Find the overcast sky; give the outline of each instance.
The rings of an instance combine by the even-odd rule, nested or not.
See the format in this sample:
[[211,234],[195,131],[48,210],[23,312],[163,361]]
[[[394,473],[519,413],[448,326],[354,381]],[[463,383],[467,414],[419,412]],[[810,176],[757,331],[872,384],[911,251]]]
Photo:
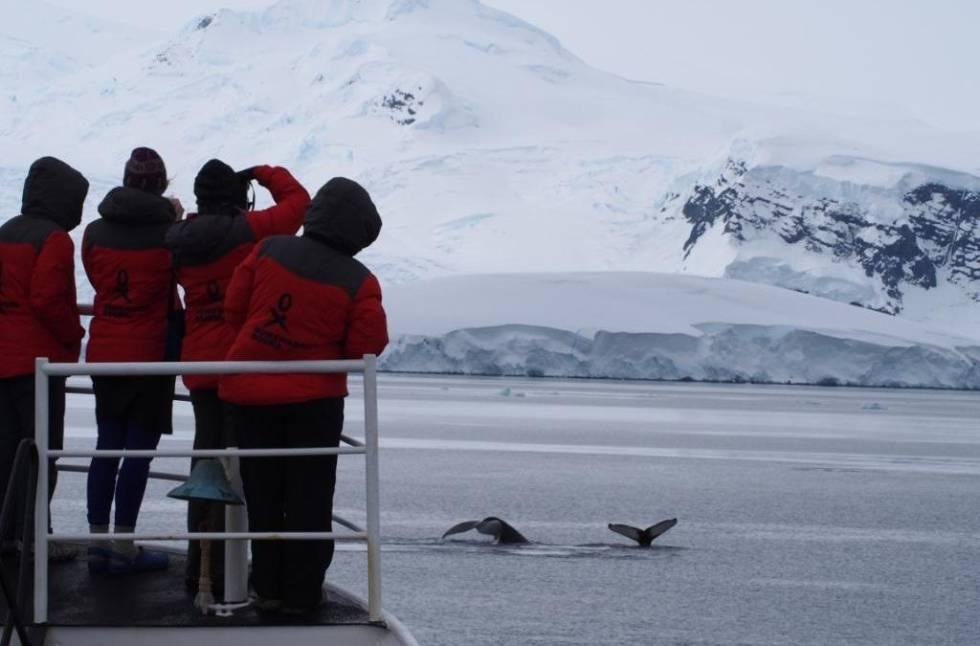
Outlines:
[[[657,81],[714,94],[751,97],[842,112],[872,113],[920,119],[944,128],[980,130],[980,36],[980,2],[971,0],[649,0],[483,0],[487,3],[515,14],[557,36],[565,46],[592,65],[633,79]],[[192,17],[218,7],[255,8],[271,5],[270,0],[170,0],[154,3],[119,0],[48,0],[54,3],[121,21],[153,25],[163,31],[175,29]]]

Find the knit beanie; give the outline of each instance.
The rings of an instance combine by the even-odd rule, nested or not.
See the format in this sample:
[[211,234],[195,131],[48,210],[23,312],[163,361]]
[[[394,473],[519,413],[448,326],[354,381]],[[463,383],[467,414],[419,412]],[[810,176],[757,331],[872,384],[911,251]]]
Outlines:
[[155,150],[145,147],[138,147],[133,150],[130,157],[125,166],[123,182],[124,186],[141,190],[159,195],[163,194],[168,185],[166,167],[161,157]]
[[217,159],[210,159],[200,170],[195,178],[194,185],[194,193],[196,197],[199,211],[203,212],[219,210],[223,207],[232,206],[244,209],[247,203],[247,182],[243,182],[233,169],[227,164]]

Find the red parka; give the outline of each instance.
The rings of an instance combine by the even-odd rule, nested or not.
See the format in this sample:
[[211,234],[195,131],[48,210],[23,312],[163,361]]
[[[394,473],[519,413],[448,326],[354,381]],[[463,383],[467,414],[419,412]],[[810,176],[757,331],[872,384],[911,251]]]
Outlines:
[[0,378],[34,374],[36,357],[46,357],[55,362],[73,362],[78,360],[81,340],[84,335],[77,304],[74,269],[74,245],[67,232],[80,224],[83,204],[90,184],[79,172],[54,157],[45,157],[36,161],[31,167],[24,187],[22,213],[6,222],[0,229]]
[[[286,169],[279,167],[259,166],[254,169],[254,178],[271,193],[277,205],[265,210],[246,212],[236,209],[219,213],[199,214],[171,227],[166,239],[167,245],[173,250],[178,280],[185,292],[186,328],[181,357],[183,361],[223,361],[234,338],[234,329],[226,323],[224,312],[225,294],[235,268],[253,249],[257,242],[271,235],[294,234],[301,226],[306,208],[310,201],[309,193]],[[218,388],[218,376],[183,376],[184,384],[190,389]]]
[[[326,360],[359,358],[366,354],[380,354],[389,342],[379,283],[373,274],[352,256],[377,238],[382,222],[365,189],[350,180],[334,178],[318,192],[307,213],[303,237],[276,236],[261,243],[235,272],[225,299],[225,318],[238,332],[227,356],[227,360]],[[219,393],[223,400],[242,405],[264,405],[294,403],[347,395],[346,374],[259,374],[222,376]]]
[[89,279],[95,290],[94,317],[91,324],[85,359],[91,362],[164,361],[168,311],[176,306],[172,254],[164,244],[164,236],[177,217],[174,208],[168,199],[133,188],[121,187],[112,190],[98,207],[101,218],[86,227],[82,245],[82,261]]

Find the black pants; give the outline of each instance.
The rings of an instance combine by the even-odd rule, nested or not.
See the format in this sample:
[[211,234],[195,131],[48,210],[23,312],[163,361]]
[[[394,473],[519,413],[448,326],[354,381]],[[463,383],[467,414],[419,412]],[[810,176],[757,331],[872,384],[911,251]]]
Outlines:
[[[242,458],[241,466],[250,532],[332,532],[332,512],[337,460],[336,456]],[[244,449],[329,447],[338,447],[343,424],[344,399],[328,398],[296,404],[235,407],[235,425],[240,447]],[[332,560],[334,549],[333,541],[252,541],[252,582],[256,593],[265,598],[282,600],[285,606],[296,608],[311,608],[320,602],[324,576]]]
[[[35,383],[33,375],[0,379],[0,503],[5,495],[17,448],[21,440],[35,437]],[[49,449],[63,449],[65,402],[65,378],[51,377],[49,383]],[[24,493],[20,489],[26,484],[18,481],[15,485],[15,510],[14,535],[0,537],[5,541],[20,536],[25,508]],[[57,479],[55,459],[50,459],[48,472],[49,500],[53,496]]]
[[[235,443],[232,425],[230,406],[219,399],[216,389],[198,389],[190,392],[195,419],[195,432],[193,448],[203,450],[227,448]],[[187,531],[196,532],[204,530],[211,532],[222,532],[225,528],[224,504],[201,501],[191,501],[188,506]],[[224,541],[212,541],[210,571],[212,584],[216,590],[222,590],[224,579]],[[198,541],[191,541],[188,546],[186,580],[189,587],[195,590],[200,576],[200,546]],[[196,462],[196,458],[192,463],[192,468]]]

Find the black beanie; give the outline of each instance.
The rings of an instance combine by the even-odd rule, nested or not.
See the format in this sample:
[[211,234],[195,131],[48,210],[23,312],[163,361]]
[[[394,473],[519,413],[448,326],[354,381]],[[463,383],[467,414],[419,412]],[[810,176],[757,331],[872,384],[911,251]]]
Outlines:
[[217,159],[210,159],[199,171],[194,182],[194,189],[199,211],[215,210],[228,205],[244,209],[247,205],[247,193],[248,187],[229,165]]

